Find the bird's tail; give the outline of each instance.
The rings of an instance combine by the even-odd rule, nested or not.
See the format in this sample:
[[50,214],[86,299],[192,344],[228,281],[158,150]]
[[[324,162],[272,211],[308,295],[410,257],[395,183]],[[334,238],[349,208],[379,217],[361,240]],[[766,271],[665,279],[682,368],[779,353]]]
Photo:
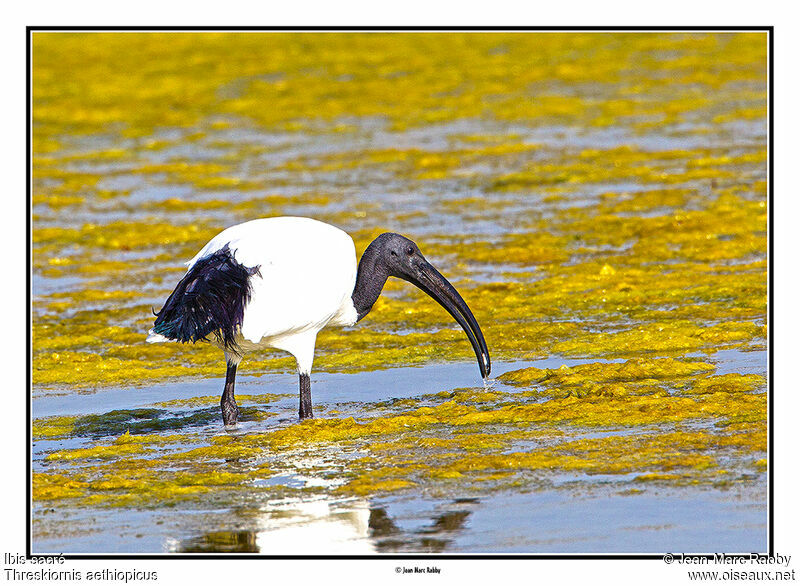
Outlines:
[[157,333],[152,329],[148,331],[148,335],[146,339],[146,343],[157,343],[168,342],[171,340],[162,335]]
[[245,307],[249,301],[252,293],[250,277],[259,273],[259,267],[248,268],[236,261],[233,254],[227,246],[195,262],[178,284],[158,313],[154,325],[147,338],[148,342],[178,341],[183,343],[207,340],[209,335],[215,334],[226,348],[236,349],[236,336],[242,325]]

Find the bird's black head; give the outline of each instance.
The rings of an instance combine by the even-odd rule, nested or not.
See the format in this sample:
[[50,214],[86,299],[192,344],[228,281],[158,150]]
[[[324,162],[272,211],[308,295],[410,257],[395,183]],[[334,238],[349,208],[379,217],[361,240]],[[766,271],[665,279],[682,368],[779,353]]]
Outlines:
[[379,262],[384,265],[389,275],[407,280],[418,274],[421,263],[427,263],[417,245],[411,240],[399,234],[393,233],[382,233],[369,245],[368,249],[375,247],[374,251],[378,256]]
[[387,278],[391,276],[403,279],[420,288],[446,309],[465,331],[475,351],[481,373],[484,378],[488,376],[491,370],[491,365],[488,349],[482,332],[470,309],[456,290],[424,257],[416,244],[411,240],[399,234],[393,233],[382,233],[366,249],[359,264],[357,280],[353,295],[353,300],[360,319],[367,314],[378,297]]

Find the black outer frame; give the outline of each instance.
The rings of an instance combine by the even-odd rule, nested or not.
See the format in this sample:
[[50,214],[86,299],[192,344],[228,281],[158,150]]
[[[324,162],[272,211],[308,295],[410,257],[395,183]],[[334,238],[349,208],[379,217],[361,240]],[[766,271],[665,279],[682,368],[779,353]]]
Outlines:
[[[774,272],[773,267],[774,227],[774,26],[589,26],[568,27],[563,26],[521,27],[497,26],[492,27],[426,26],[364,26],[360,27],[290,26],[269,27],[255,26],[225,26],[221,27],[185,26],[44,26],[28,25],[26,31],[26,377],[28,395],[26,414],[26,557],[45,557],[45,554],[32,554],[32,298],[32,116],[31,41],[33,32],[66,31],[185,31],[196,32],[219,31],[241,32],[372,31],[397,32],[492,32],[496,31],[529,32],[571,32],[575,31],[594,32],[628,31],[633,32],[673,32],[742,31],[767,33],[768,51],[768,135],[767,139],[768,153],[767,197],[768,213],[767,236],[768,240],[767,269],[768,295],[767,305],[768,443],[768,550],[756,554],[763,559],[775,555],[774,532],[774,403],[772,384],[774,377],[773,329],[774,325]],[[529,560],[533,559],[596,560],[664,560],[664,554],[402,554],[348,555],[271,555],[238,553],[196,554],[62,554],[63,558],[71,560],[203,560],[216,559],[239,560],[243,559],[330,560],[380,559],[395,560]],[[690,554],[713,561],[714,553]],[[740,552],[747,556],[752,552]]]

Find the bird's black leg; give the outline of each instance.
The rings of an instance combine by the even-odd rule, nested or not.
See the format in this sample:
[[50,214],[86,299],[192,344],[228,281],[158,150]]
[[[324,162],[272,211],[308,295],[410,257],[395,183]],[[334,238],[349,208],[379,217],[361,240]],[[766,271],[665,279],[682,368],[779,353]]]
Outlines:
[[228,361],[227,366],[226,380],[224,390],[220,402],[224,424],[226,427],[235,425],[237,423],[239,412],[234,395],[234,388],[237,365]]
[[302,420],[308,418],[313,418],[311,394],[310,382],[310,378],[309,374],[302,373],[299,375],[300,385],[300,395],[299,418]]

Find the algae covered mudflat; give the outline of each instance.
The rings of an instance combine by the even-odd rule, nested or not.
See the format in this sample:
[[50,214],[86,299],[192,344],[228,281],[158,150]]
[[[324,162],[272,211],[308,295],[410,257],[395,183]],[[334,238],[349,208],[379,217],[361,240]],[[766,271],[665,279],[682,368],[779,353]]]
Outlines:
[[[766,544],[767,402],[766,358],[767,244],[766,34],[519,34],[33,33],[33,534],[35,551],[257,551],[294,541],[276,535],[332,535],[317,553],[363,548],[372,551],[596,551],[716,550],[721,534],[731,550],[763,550]],[[225,434],[217,412],[225,364],[211,347],[143,344],[152,317],[183,272],[183,262],[226,225],[269,215],[303,215],[333,223],[353,235],[359,254],[375,235],[388,229],[409,235],[463,294],[484,332],[497,369],[491,386],[481,386],[468,341],[438,304],[395,281],[359,326],[320,332],[314,369],[316,420],[297,423],[294,360],[277,352],[247,358],[241,365],[242,429]],[[586,533],[593,511],[606,507],[632,518],[609,524],[609,536]],[[562,511],[516,523],[512,539],[502,507]],[[557,527],[572,500],[580,503],[569,536]],[[690,527],[699,510],[713,511],[706,526]],[[683,514],[647,516],[660,504]]]

